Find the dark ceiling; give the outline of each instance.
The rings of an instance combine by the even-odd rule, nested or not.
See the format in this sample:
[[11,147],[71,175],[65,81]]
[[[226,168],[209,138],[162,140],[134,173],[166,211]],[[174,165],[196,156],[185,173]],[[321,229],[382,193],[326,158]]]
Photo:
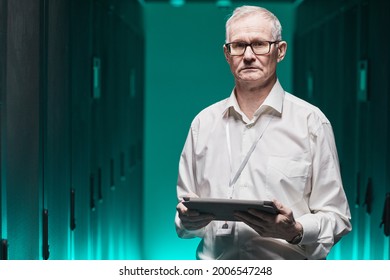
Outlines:
[[[270,0],[266,1],[252,0],[244,0],[246,1],[240,0],[230,0],[233,4],[236,3],[240,3],[242,4],[243,2],[248,3],[254,3],[265,2],[270,3],[274,2],[281,3],[294,3],[298,1],[296,0]],[[217,0],[185,0],[186,3],[210,3],[217,2]],[[168,3],[171,1],[169,0],[143,0],[143,2],[148,3],[164,3],[164,2]]]

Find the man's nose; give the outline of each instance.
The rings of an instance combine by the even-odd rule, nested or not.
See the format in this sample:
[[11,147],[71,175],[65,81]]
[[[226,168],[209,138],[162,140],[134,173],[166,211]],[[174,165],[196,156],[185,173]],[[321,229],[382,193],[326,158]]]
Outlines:
[[256,56],[252,49],[250,45],[247,45],[243,55],[245,60],[252,60],[256,58]]

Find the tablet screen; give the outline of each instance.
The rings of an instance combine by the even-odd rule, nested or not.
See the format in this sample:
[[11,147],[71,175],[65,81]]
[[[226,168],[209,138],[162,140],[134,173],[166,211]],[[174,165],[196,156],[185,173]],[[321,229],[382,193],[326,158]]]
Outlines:
[[246,212],[250,209],[254,209],[266,212],[270,214],[277,214],[278,210],[272,201],[245,200],[231,199],[200,198],[184,197],[184,202],[183,203],[188,209],[197,211],[201,213],[207,213],[212,214],[216,217],[215,220],[232,221],[238,221],[234,216],[234,212],[240,211],[242,212]]

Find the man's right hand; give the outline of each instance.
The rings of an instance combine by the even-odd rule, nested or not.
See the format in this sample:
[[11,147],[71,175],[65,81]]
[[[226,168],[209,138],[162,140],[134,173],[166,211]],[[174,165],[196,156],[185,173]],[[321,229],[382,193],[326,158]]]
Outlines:
[[195,230],[200,229],[208,225],[214,218],[214,216],[210,214],[200,214],[198,211],[190,210],[181,202],[179,202],[176,208],[178,212],[179,216],[184,227],[188,230]]

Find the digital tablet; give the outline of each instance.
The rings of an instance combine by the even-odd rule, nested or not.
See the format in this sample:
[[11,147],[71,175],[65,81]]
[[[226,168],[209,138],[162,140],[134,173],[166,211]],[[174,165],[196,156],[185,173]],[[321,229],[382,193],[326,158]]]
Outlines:
[[254,209],[258,210],[263,211],[270,214],[277,214],[278,210],[272,201],[243,200],[233,199],[225,199],[203,198],[184,197],[183,203],[188,209],[197,211],[201,213],[207,213],[211,214],[215,216],[215,220],[232,221],[238,221],[234,216],[234,212],[246,212],[250,209]]

